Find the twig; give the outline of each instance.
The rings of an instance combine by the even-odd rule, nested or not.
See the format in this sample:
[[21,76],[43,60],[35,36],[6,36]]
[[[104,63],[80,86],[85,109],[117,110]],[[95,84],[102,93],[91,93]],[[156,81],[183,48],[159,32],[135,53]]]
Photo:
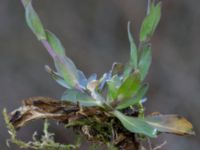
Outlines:
[[147,138],[148,143],[149,147],[149,150],[153,150],[150,138]]
[[164,147],[167,143],[167,141],[165,141],[160,145],[156,146],[153,150],[158,150]]
[[150,8],[151,0],[147,0],[147,11],[146,15],[148,15],[150,11]]
[[[33,97],[23,101],[23,105],[19,108],[15,110],[10,113],[10,118],[7,119],[7,122],[13,126],[13,132],[17,135],[15,129],[21,128],[31,121],[39,119],[52,119],[65,124],[74,129],[78,133],[86,137],[90,141],[97,143],[107,143],[111,140],[114,146],[119,148],[121,150],[138,150],[140,144],[137,142],[133,133],[130,133],[125,130],[121,130],[122,128],[118,121],[116,121],[109,123],[105,123],[112,118],[109,113],[106,114],[101,108],[93,107],[83,107],[81,111],[79,105],[66,102],[59,101],[52,98],[44,97]],[[48,133],[48,125],[47,121],[44,125],[44,131],[43,129],[44,135],[42,141],[48,144],[46,138],[51,140],[51,134]],[[36,143],[30,143],[27,147],[34,146],[40,146],[41,143],[36,142],[37,145],[33,145]],[[112,133],[120,136],[111,136],[115,139],[109,139]],[[66,146],[64,145],[59,145],[55,142],[54,146]],[[87,128],[87,132],[84,131],[83,128]],[[112,128],[113,125],[116,128]],[[109,134],[108,131],[112,131]],[[92,138],[88,138],[89,135]]]

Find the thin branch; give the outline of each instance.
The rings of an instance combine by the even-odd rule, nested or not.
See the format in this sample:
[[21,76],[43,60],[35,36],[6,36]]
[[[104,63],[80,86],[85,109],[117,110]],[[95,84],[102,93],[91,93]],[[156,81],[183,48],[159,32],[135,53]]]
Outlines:
[[160,145],[156,146],[153,150],[158,150],[163,148],[167,143],[167,141],[165,141]]
[[147,10],[146,15],[149,15],[150,11],[151,0],[147,0]]
[[153,150],[152,145],[150,138],[147,138],[148,143],[149,147],[149,150]]
[[56,55],[54,51],[51,46],[47,40],[41,40],[41,42],[48,52],[52,57],[53,58],[55,58]]

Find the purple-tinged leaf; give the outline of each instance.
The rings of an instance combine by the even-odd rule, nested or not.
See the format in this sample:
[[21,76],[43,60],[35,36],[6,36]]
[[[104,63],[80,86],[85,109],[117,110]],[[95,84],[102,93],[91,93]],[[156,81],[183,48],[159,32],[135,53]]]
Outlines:
[[78,79],[79,79],[78,72],[75,65],[74,64],[68,57],[64,56],[65,57],[61,56],[63,57],[60,56],[56,56],[55,58],[54,56],[54,60],[56,68],[58,72],[63,78],[70,88],[76,88],[74,87],[79,86],[79,82]]
[[37,14],[33,8],[30,0],[26,1],[28,0],[22,0],[22,2],[25,8],[25,13],[26,21],[28,25],[33,32],[36,36],[38,39],[39,40],[44,40],[46,39],[46,35],[42,24],[40,20],[40,19]]
[[65,56],[65,50],[59,39],[56,37],[56,35],[49,31],[46,31],[46,34],[47,40],[55,54],[59,56]]

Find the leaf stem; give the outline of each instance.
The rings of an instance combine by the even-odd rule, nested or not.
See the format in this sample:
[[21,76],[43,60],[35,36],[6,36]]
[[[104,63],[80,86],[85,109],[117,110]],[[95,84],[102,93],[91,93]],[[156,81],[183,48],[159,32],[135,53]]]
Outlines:
[[52,57],[53,58],[57,57],[56,56],[56,55],[54,51],[51,46],[47,40],[41,40],[41,42],[48,52]]
[[149,15],[150,11],[151,0],[147,0],[147,10],[146,15]]

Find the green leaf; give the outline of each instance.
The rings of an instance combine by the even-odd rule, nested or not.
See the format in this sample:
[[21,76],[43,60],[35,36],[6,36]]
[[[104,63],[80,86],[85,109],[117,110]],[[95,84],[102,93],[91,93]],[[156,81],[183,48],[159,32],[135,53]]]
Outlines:
[[121,81],[118,75],[114,75],[111,80],[107,81],[108,88],[107,97],[109,101],[112,101],[116,99],[118,95],[116,94],[118,94],[118,90],[121,84]]
[[148,15],[145,18],[142,24],[142,26],[140,32],[140,41],[143,42],[148,41],[151,37],[153,34],[160,20],[161,14],[161,2],[157,3],[159,4],[154,4],[154,2],[152,2],[150,7],[150,11]]
[[119,99],[124,99],[131,98],[139,88],[140,86],[141,81],[140,80],[140,74],[137,72],[135,72],[133,73],[127,77],[120,87],[117,93]]
[[49,31],[46,31],[46,34],[47,40],[51,47],[57,55],[61,56],[65,56],[65,50],[60,41],[56,36],[56,35]]
[[130,62],[131,66],[135,69],[137,69],[137,64],[138,60],[137,56],[138,58],[137,48],[131,33],[130,26],[130,24],[132,23],[128,22],[128,36],[130,44],[130,51],[131,49],[130,54],[131,58],[130,56]]
[[121,101],[121,103],[115,108],[119,109],[123,109],[134,105],[140,103],[142,99],[145,95],[147,91],[149,86],[147,85],[149,84],[143,84],[137,92],[133,98]]
[[85,106],[97,106],[101,105],[101,102],[94,99],[90,96],[85,93],[79,92],[81,91],[73,90],[67,90],[63,95],[61,99],[64,101],[68,101],[70,102],[77,103],[77,101],[80,105]]
[[62,77],[70,88],[72,88],[77,87],[75,86],[79,85],[79,83],[78,78],[79,80],[78,72],[75,65],[74,64],[68,57],[64,56],[56,56],[55,58],[54,56],[54,61],[56,68],[58,72]]
[[70,88],[63,78],[56,72],[53,71],[50,67],[46,65],[45,68],[45,69],[56,82],[62,86],[66,88]]
[[151,46],[148,44],[147,44],[143,46],[142,51],[139,62],[138,67],[139,71],[141,75],[141,80],[144,80],[149,70],[151,64],[152,56]]
[[36,36],[38,39],[39,40],[44,40],[46,39],[46,35],[42,24],[40,20],[40,19],[35,11],[32,6],[31,1],[29,2],[24,2],[25,4],[25,14],[27,23],[30,28]]
[[133,68],[130,64],[129,62],[128,65],[127,63],[124,69],[123,76],[124,80],[125,79],[133,72]]
[[130,24],[132,23],[128,22],[128,35],[130,46],[130,60],[128,64],[124,67],[124,71],[123,74],[124,78],[127,78],[133,70],[137,70],[138,64],[138,52],[135,42],[131,33],[130,26]]
[[192,124],[184,118],[177,115],[152,115],[154,116],[149,116],[145,119],[147,123],[158,130],[158,131],[163,132],[171,133],[181,135],[192,135],[196,134],[194,133]]
[[157,130],[145,122],[142,118],[130,117],[125,115],[118,111],[114,111],[114,115],[118,118],[124,127],[131,132],[136,133],[142,134],[146,135],[150,137],[156,137],[157,135]]

